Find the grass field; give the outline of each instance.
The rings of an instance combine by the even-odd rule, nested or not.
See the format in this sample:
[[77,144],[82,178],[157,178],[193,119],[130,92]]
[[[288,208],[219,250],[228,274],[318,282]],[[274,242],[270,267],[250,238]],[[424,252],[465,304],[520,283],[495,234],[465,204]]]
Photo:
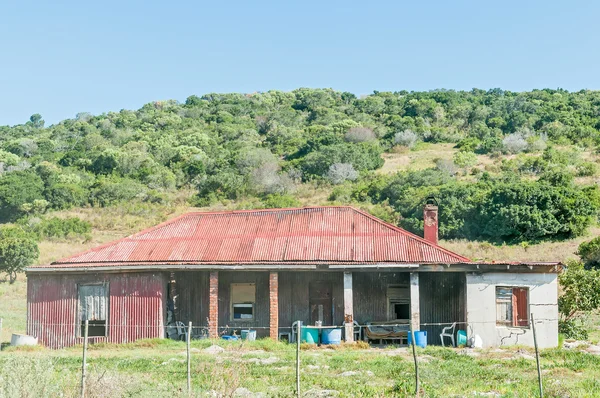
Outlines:
[[[192,380],[193,396],[293,396],[295,385],[295,346],[265,340],[247,343],[201,340],[192,342]],[[422,396],[433,397],[498,396],[507,397],[530,397],[537,395],[537,377],[535,359],[531,350],[521,348],[486,350],[472,350],[429,347],[418,351]],[[413,395],[414,390],[414,368],[410,352],[405,348],[361,348],[342,346],[336,349],[324,348],[304,348],[301,352],[301,389],[305,396],[373,397]],[[174,397],[186,395],[186,360],[184,343],[164,340],[150,340],[119,346],[92,346],[88,354],[88,397]],[[0,353],[0,397],[31,397],[78,396],[81,361],[81,346],[57,351],[35,350],[6,350]],[[542,364],[546,397],[584,397],[600,395],[600,356],[585,352],[583,346],[579,349],[556,349],[542,351]]]

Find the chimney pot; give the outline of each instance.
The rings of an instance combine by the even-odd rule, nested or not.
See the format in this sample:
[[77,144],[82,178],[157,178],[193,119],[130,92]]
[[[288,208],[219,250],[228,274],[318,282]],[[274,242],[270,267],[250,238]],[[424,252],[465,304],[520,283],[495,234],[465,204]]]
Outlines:
[[424,207],[424,239],[436,245],[438,244],[438,207],[434,200],[429,200],[429,198]]

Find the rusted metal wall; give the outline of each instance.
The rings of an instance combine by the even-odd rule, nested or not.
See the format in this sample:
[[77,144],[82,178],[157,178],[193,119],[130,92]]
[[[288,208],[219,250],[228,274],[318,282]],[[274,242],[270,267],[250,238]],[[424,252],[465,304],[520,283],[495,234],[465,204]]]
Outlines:
[[388,316],[387,289],[388,285],[404,285],[409,286],[409,273],[371,272],[353,272],[353,279],[354,320],[363,325],[368,322],[388,321]]
[[[269,312],[269,272],[222,271],[218,272],[219,282],[219,311],[218,318],[219,328],[219,333],[223,332],[225,327],[230,327],[236,329],[257,328],[257,337],[265,337],[269,336],[269,323],[270,319]],[[256,289],[254,311],[254,319],[250,321],[246,320],[231,320],[231,283],[254,283]]]
[[190,320],[194,326],[207,326],[209,295],[209,271],[183,271],[174,273],[176,294],[177,296],[175,306],[175,321],[182,321],[186,326]]
[[331,284],[332,300],[332,317],[334,325],[342,325],[344,318],[343,287],[343,272],[279,272],[279,328],[291,327],[292,322],[299,320],[308,325],[310,321],[310,304],[309,287],[312,282],[327,282]]
[[[454,322],[466,322],[466,274],[459,272],[443,272],[435,273],[425,272],[419,274],[420,312],[420,320],[421,324],[432,323],[444,323],[447,325],[441,325],[421,326],[419,330],[425,330],[428,334],[428,344],[437,345],[441,345],[440,336],[443,328]],[[465,328],[466,324],[458,324],[456,330]]]
[[107,283],[109,287],[108,317],[107,336],[90,338],[94,342],[127,343],[138,339],[164,337],[164,302],[166,281],[161,273],[86,274],[40,275],[29,273],[28,280],[27,333],[39,338],[40,343],[51,348],[60,348],[82,343],[82,338],[75,334],[79,332],[78,301],[78,284],[93,283]]

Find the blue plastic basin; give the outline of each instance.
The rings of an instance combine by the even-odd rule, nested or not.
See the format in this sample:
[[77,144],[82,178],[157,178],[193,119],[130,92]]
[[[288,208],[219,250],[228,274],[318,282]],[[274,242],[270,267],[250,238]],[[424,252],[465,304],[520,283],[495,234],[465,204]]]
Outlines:
[[342,331],[339,327],[335,329],[323,329],[321,333],[321,343],[324,344],[331,344],[333,345],[342,343],[341,342]]

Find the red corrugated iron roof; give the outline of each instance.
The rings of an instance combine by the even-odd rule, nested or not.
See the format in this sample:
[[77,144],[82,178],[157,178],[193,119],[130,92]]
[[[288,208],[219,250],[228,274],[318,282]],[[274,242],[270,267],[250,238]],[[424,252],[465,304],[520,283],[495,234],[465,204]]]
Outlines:
[[198,212],[188,213],[133,235],[42,267],[77,267],[147,264],[220,264],[343,263],[393,263],[446,264],[470,262],[466,258],[429,242],[424,239],[352,207],[312,207],[308,208],[252,210],[217,212]]

